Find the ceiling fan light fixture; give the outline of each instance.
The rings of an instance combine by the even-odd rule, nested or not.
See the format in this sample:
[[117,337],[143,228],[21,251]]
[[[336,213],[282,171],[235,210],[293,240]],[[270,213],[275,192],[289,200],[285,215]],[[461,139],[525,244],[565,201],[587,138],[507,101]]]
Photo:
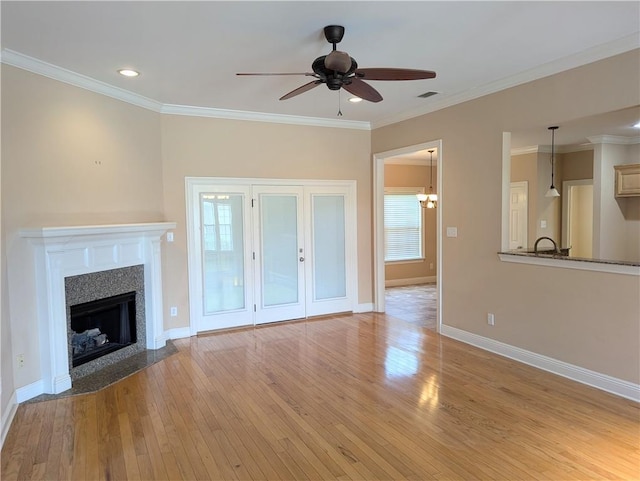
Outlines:
[[635,128],[636,128],[640,129],[640,121],[638,122],[634,125],[632,126]]
[[348,99],[349,102],[354,103],[358,103],[362,101],[363,99],[359,97],[352,97]]
[[352,60],[350,56],[345,52],[334,50],[325,57],[324,61],[324,65],[327,69],[332,70],[336,72],[344,73],[348,72],[351,68],[352,64]]

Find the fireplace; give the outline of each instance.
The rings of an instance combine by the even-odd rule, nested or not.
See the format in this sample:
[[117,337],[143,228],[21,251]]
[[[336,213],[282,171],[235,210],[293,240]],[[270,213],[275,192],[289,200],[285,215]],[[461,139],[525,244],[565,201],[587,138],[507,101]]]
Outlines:
[[75,305],[70,307],[70,325],[72,332],[70,343],[71,347],[72,367],[76,367],[136,343],[137,339],[135,317],[135,291]]
[[[32,289],[34,318],[33,330],[38,333],[36,343],[26,346],[27,356],[34,345],[32,357],[40,356],[40,377],[17,399],[20,402],[43,393],[57,394],[71,388],[72,381],[87,374],[90,368],[95,372],[108,364],[144,350],[154,350],[165,346],[166,340],[163,325],[161,261],[161,236],[177,225],[172,222],[32,228],[20,230],[20,237],[27,241],[16,249],[20,275],[24,275],[23,284]],[[71,307],[110,297],[124,295],[135,292],[135,324],[129,319],[130,341],[116,343],[129,345],[81,364],[73,361],[72,348]],[[87,324],[78,328],[82,333],[96,328]],[[119,334],[106,334],[110,344],[116,338],[121,339]],[[129,301],[125,301],[119,308],[129,310]],[[131,334],[132,323],[136,332]]]

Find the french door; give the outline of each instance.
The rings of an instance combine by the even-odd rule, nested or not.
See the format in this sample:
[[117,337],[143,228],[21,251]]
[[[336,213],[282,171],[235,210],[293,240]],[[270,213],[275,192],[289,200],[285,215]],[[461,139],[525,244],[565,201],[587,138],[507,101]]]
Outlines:
[[337,185],[319,181],[301,185],[280,184],[272,185],[256,180],[248,184],[228,183],[228,179],[187,179],[191,333],[279,321],[353,310],[355,289],[355,183],[349,182]]
[[255,323],[258,324],[305,317],[304,248],[302,209],[303,188],[298,186],[255,186],[253,190],[254,235],[255,303]]

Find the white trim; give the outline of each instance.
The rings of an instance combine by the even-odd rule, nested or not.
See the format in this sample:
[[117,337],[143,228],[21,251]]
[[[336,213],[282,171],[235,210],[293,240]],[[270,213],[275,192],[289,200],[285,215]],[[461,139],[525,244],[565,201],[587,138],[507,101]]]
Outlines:
[[632,50],[639,47],[637,35],[634,33],[611,42],[588,49],[582,52],[564,57],[500,80],[430,102],[427,106],[401,113],[371,122],[339,120],[229,110],[223,109],[166,104],[157,101],[72,71],[23,54],[9,49],[3,49],[0,53],[0,62],[113,98],[157,112],[168,114],[196,116],[290,124],[306,125],[364,130],[371,130],[420,116],[522,84]]
[[92,78],[17,52],[9,49],[2,49],[1,62],[15,67],[71,85],[135,105],[156,112],[160,112],[162,107],[162,103]]
[[429,102],[428,106],[405,112],[372,122],[372,130],[433,112],[513,87],[591,63],[636,49],[640,47],[637,32],[629,35],[605,44],[596,46],[579,53],[561,58],[505,78],[465,91],[449,96],[444,96]]
[[371,130],[370,123],[362,121],[338,120],[322,118],[297,116],[291,115],[256,112],[223,109],[181,105],[165,104],[160,111],[163,114],[178,115],[236,120],[254,121],[295,125],[300,125],[361,130]]
[[593,144],[609,144],[628,145],[632,145],[640,143],[640,136],[630,137],[619,136],[611,135],[598,135],[592,136],[586,138]]
[[103,95],[162,114],[185,115],[189,116],[267,122],[274,123],[350,129],[359,130],[371,130],[370,122],[319,118],[245,111],[170,104],[165,104],[132,92],[72,71],[17,52],[9,49],[4,49],[1,53],[0,62],[9,65],[77,87]]
[[189,326],[186,327],[174,328],[166,330],[164,334],[165,335],[165,339],[169,340],[180,339],[191,337],[191,332]]
[[25,386],[16,389],[15,394],[16,401],[18,404],[31,399],[44,393],[45,391],[45,387],[44,380],[41,379]]
[[363,313],[372,312],[374,309],[374,304],[372,303],[361,303],[356,305],[355,306],[353,312],[356,313]]
[[540,266],[591,271],[640,276],[640,266],[627,264],[600,262],[598,260],[565,258],[549,257],[521,254],[512,254],[507,252],[503,252],[498,254],[501,261],[514,263],[535,265]]
[[[40,374],[41,392],[56,394],[70,389],[72,385],[68,361],[66,308],[64,281],[65,277],[139,265],[144,265],[144,286],[146,329],[146,348],[153,350],[161,348],[165,345],[163,314],[160,239],[165,232],[176,227],[175,222],[157,222],[153,223],[51,227],[21,229],[18,235],[31,245],[24,255],[31,255],[36,267],[32,273],[34,286],[41,357]],[[29,259],[22,260],[29,266]],[[17,402],[22,402],[19,394]]]
[[436,149],[438,153],[438,161],[440,168],[437,169],[436,190],[439,196],[437,212],[436,243],[437,283],[437,330],[439,331],[442,321],[443,286],[442,265],[442,203],[444,191],[443,182],[444,163],[443,158],[443,140],[439,140],[413,145],[373,154],[373,185],[372,189],[373,197],[373,287],[374,294],[373,307],[374,312],[385,312],[385,276],[384,243],[384,168],[386,159],[432,148]]
[[385,287],[391,287],[404,286],[422,284],[435,283],[438,277],[434,276],[425,276],[423,277],[385,280]]
[[[354,226],[357,218],[357,182],[353,180],[285,179],[255,178],[199,177],[185,177],[185,200],[187,223],[187,246],[189,293],[190,302],[189,331],[191,336],[197,335],[200,329],[200,315],[192,315],[200,309],[201,297],[198,293],[201,285],[199,267],[200,262],[198,240],[195,234],[199,221],[195,214],[198,200],[194,195],[198,188],[211,188],[217,186],[223,186],[246,187],[252,189],[259,186],[300,187],[304,188],[304,195],[311,194],[310,188],[317,187],[323,189],[339,188],[345,191],[347,201],[345,208],[347,251],[347,296],[344,300],[349,304],[342,311],[349,311],[357,304],[358,288],[359,282],[357,272],[358,259],[357,244],[357,230]],[[234,324],[226,325],[221,324],[215,328],[221,328],[238,327],[238,320],[234,319]],[[252,321],[241,324],[248,326],[253,325],[255,321],[254,316]],[[246,225],[245,229],[247,233],[251,233],[251,227]],[[251,302],[246,303],[247,307],[255,303],[253,296]],[[250,266],[251,262],[247,260],[246,265]],[[246,273],[246,278],[253,277]]]
[[15,390],[11,397],[7,406],[3,411],[1,420],[0,431],[0,449],[3,445],[16,413],[17,411],[18,403],[16,397],[16,392]]
[[441,334],[465,343],[552,373],[570,379],[640,403],[640,385],[636,384],[593,371],[546,356],[542,355],[447,325],[442,325]]

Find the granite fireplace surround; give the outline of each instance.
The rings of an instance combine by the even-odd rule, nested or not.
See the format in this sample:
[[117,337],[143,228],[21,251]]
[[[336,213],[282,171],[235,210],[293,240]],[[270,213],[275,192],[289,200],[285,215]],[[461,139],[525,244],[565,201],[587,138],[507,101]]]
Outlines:
[[[163,320],[161,262],[161,239],[166,232],[177,225],[172,222],[151,223],[37,228],[20,230],[20,236],[28,243],[35,268],[33,297],[37,310],[41,364],[40,391],[31,394],[58,394],[71,389],[73,380],[99,370],[109,364],[114,364],[128,356],[134,356],[146,350],[159,350],[166,344]],[[137,343],[72,369],[69,345],[69,305],[121,293],[123,289],[136,292]]]

